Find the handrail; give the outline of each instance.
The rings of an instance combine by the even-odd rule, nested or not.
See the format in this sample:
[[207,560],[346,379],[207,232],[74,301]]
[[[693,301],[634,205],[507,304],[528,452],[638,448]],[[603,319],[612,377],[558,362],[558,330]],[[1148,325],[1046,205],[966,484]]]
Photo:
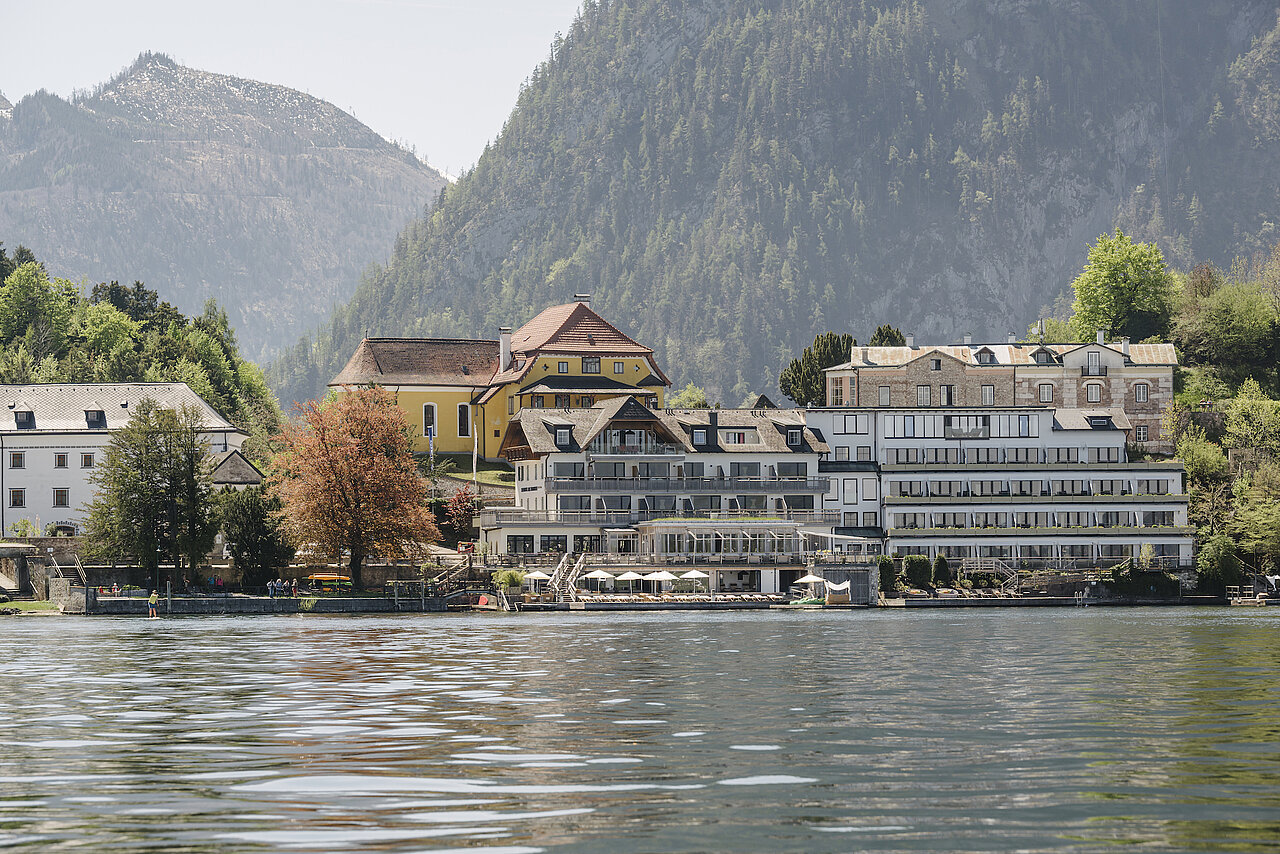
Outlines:
[[719,477],[577,477],[553,476],[545,479],[545,490],[549,492],[572,491],[599,492],[723,492],[727,490],[739,490],[747,492],[763,492],[793,490],[801,492],[826,492],[830,486],[830,477],[798,476],[752,477],[727,476]]
[[825,522],[836,523],[841,522],[841,512],[837,510],[805,509],[714,510],[700,511],[643,510],[536,510],[515,508],[517,509],[489,509],[480,512],[480,526],[496,527],[498,523],[558,523],[592,525],[632,525],[639,522],[712,520]]

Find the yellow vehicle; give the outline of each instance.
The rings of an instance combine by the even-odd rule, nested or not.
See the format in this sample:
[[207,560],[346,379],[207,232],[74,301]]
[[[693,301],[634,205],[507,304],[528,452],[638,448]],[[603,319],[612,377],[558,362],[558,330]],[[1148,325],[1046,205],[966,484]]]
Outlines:
[[320,594],[334,594],[351,593],[353,589],[350,577],[331,573],[322,573],[307,576],[308,587],[313,591]]

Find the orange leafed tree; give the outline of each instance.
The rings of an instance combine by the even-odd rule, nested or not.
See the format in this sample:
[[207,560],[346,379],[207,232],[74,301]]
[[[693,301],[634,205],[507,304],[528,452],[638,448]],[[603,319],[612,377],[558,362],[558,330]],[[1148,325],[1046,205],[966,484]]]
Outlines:
[[392,395],[380,387],[349,388],[323,404],[311,402],[297,406],[299,418],[282,432],[283,450],[272,459],[270,484],[283,503],[285,527],[295,543],[334,555],[349,551],[349,569],[354,588],[362,587],[361,568],[365,557],[401,558],[417,556],[440,535],[427,504],[429,486],[419,474],[412,457],[408,426]]

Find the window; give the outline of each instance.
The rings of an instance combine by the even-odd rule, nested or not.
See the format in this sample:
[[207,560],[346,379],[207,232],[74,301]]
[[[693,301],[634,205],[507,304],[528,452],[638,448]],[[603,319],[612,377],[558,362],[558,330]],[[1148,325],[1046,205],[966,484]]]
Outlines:
[[613,361],[613,374],[618,375],[625,373],[625,363],[621,361]]
[[797,428],[790,428],[787,432],[787,446],[796,447],[800,446],[802,438],[802,430]]
[[558,506],[561,511],[591,511],[591,500],[590,496],[562,495],[558,497]]
[[17,488],[9,490],[9,506],[12,508],[21,508],[25,507],[25,489]]
[[54,468],[68,468],[68,455],[65,453],[54,453]]
[[587,374],[599,374],[601,371],[601,361],[599,357],[582,357],[582,373]]
[[1087,363],[1088,375],[1092,376],[1096,376],[1100,375],[1100,353],[1096,351],[1091,351],[1087,353]]
[[86,410],[85,413],[87,427],[93,429],[106,427],[105,414],[104,410]]
[[1149,394],[1149,386],[1145,383],[1139,383],[1134,386],[1135,402],[1140,403],[1144,403],[1148,402]]
[[890,405],[890,386],[880,386],[878,390],[879,406],[886,407]]
[[994,406],[995,390],[995,385],[982,385],[982,406]]
[[545,397],[542,395],[534,395],[532,399],[532,407],[540,409],[545,407]]
[[722,440],[724,444],[745,444],[747,441],[747,435],[745,431],[722,431]]
[[1039,397],[1039,402],[1044,403],[1053,403],[1053,385],[1050,383],[1042,383],[1038,385]]
[[588,408],[594,405],[595,401],[594,396],[584,395],[581,398],[581,404],[583,408]]
[[554,477],[576,478],[580,479],[584,477],[585,469],[584,463],[580,462],[560,462],[553,465]]
[[956,405],[956,394],[954,385],[941,385],[939,388],[939,405],[947,407]]
[[571,433],[571,428],[567,427],[556,427],[556,445],[560,447],[568,447],[570,443]]
[[692,440],[695,445],[707,445],[707,430],[702,428],[695,428],[692,432],[693,438]]
[[873,511],[864,511],[862,515],[863,523],[863,527],[878,527],[878,514]]
[[1054,359],[1052,354],[1045,350],[1039,350],[1034,356],[1034,363],[1044,365],[1053,363]]
[[1148,439],[1148,425],[1137,425],[1135,428],[1135,439],[1139,442],[1146,442]]
[[34,429],[35,424],[34,419],[34,412],[19,410],[15,412],[15,424],[17,429]]
[[470,437],[471,433],[471,416],[469,404],[459,404],[457,408],[458,432],[458,437]]
[[903,417],[903,437],[908,438],[915,438],[915,418],[911,414]]
[[996,364],[996,360],[994,354],[989,350],[984,349],[978,352],[977,357],[978,364],[987,365]]
[[931,405],[931,387],[927,385],[917,385],[917,407],[927,407]]
[[939,358],[935,358],[931,360],[930,367],[931,371],[940,371],[942,366],[942,360]]
[[81,468],[84,469],[93,468],[95,464],[94,454],[90,453],[81,453]]
[[558,361],[558,373],[563,374],[568,374],[569,370],[569,365],[568,361]]
[[515,411],[515,396],[508,396],[508,415],[514,415]]
[[850,448],[847,446],[837,446],[835,449],[835,459],[838,461],[848,461],[850,458]]
[[1102,388],[1100,384],[1094,383],[1086,385],[1087,398],[1087,402],[1092,403],[1099,403],[1101,400],[1101,392]]
[[423,437],[433,437],[436,433],[436,406],[432,403],[423,404]]
[[565,409],[570,408],[570,403],[571,399],[569,394],[556,394],[554,397],[555,403],[555,407]]
[[829,403],[833,406],[841,406],[844,402],[844,382],[842,377],[836,377],[831,379],[830,390],[830,398]]
[[780,478],[788,478],[807,477],[808,471],[808,466],[807,462],[800,461],[798,462],[779,462],[777,465],[777,473]]
[[857,459],[860,461],[871,461],[871,446],[857,446]]
[[857,480],[852,478],[843,479],[842,490],[842,503],[847,504],[857,504]]
[[69,497],[69,488],[55,488],[53,491],[53,507],[58,508],[66,508],[70,506]]
[[25,452],[10,452],[10,469],[21,469],[25,468]]
[[1018,415],[1018,435],[1021,437],[1030,437],[1030,415]]

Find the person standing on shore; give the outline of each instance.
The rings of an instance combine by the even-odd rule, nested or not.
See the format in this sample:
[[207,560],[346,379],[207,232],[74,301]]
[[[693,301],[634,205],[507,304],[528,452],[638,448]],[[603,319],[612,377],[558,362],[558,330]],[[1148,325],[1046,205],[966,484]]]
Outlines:
[[158,618],[157,612],[158,596],[158,589],[152,591],[148,600],[148,614],[149,618]]

